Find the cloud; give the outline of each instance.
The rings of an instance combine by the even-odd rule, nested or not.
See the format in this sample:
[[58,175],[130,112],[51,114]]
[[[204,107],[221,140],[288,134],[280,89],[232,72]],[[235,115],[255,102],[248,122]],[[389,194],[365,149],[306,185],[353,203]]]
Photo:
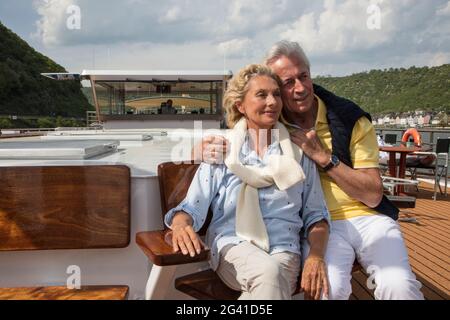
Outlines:
[[[437,52],[450,52],[450,46],[449,36],[450,28],[449,19],[444,17],[448,10],[450,2],[437,0],[430,2],[408,0],[386,1],[363,1],[347,0],[343,1],[325,0],[321,9],[301,15],[280,34],[281,37],[301,43],[308,55],[317,63],[325,63],[329,61],[340,63],[364,63],[368,65],[382,65],[385,61],[404,60],[414,54],[428,57]],[[380,20],[379,29],[368,27],[368,19],[373,18],[375,10],[368,10],[369,6],[378,7]],[[440,61],[449,63],[449,60],[441,59]]]
[[[217,0],[213,1],[195,0],[95,0],[34,0],[35,8],[41,17],[38,23],[38,34],[46,45],[63,45],[106,44],[119,41],[126,42],[178,43],[194,41],[211,41],[220,42],[229,41],[236,38],[254,37],[293,18],[311,5],[305,6],[295,0]],[[67,29],[66,22],[69,17],[66,10],[69,5],[77,5],[81,11],[82,26],[80,30],[73,31]]]
[[[117,60],[128,67],[133,65],[137,68],[150,65],[163,66],[186,66],[182,69],[223,67],[225,54],[227,66],[235,70],[249,63],[261,61],[265,52],[274,42],[284,38],[300,42],[311,60],[314,73],[346,74],[373,68],[405,66],[406,62],[418,65],[432,65],[450,62],[450,0],[394,0],[334,0],[312,1],[286,0],[164,0],[33,0],[35,9],[40,17],[36,24],[35,36],[44,45],[44,51],[53,57],[63,52],[72,52],[74,58],[63,56],[55,58],[62,62],[67,61],[69,69],[83,63],[76,60],[77,56],[92,56],[93,47],[98,52],[111,52],[109,61]],[[72,30],[67,27],[67,21],[70,17],[66,9],[71,5],[79,6],[81,14],[81,28]],[[372,9],[379,7],[380,29],[368,29],[368,20],[377,13]],[[103,53],[97,63],[106,61]]]
[[[338,5],[335,1],[325,1],[323,11],[306,14],[298,18],[281,36],[285,38],[300,42],[310,54],[318,56],[346,52],[361,49],[361,48],[368,49],[384,44],[390,39],[393,29],[391,25],[383,23],[382,28],[383,32],[376,32],[367,28],[367,20],[369,16],[367,13],[368,5],[367,1],[360,1],[348,0]],[[386,17],[390,15],[390,10],[380,10],[381,14],[381,21],[386,20]]]
[[441,8],[437,10],[436,14],[439,16],[450,16],[450,1],[448,1],[448,3],[444,6]]
[[175,22],[181,18],[181,16],[182,12],[180,7],[173,7],[168,10],[164,16],[164,17],[158,20],[161,23],[168,23]]
[[236,58],[247,57],[251,55],[252,41],[248,38],[242,38],[240,39],[234,39],[227,41],[219,43],[217,46],[219,53],[228,57],[229,58]]
[[[73,4],[76,1],[68,0],[55,1],[49,0],[35,0],[33,3],[37,10],[38,14],[42,16],[42,18],[36,22],[37,30],[33,36],[40,37],[45,44],[49,45],[58,44],[63,36],[63,32],[67,30],[65,30],[67,18],[64,14],[69,6]],[[56,29],[55,26],[59,26]]]
[[[205,27],[205,22],[208,18],[202,14],[213,11],[213,4],[205,3],[200,7],[200,1],[195,0],[177,1],[173,0],[159,1],[127,0],[64,0],[47,2],[43,0],[35,0],[35,6],[41,17],[38,23],[38,32],[44,44],[50,46],[62,45],[107,44],[122,42],[136,42],[145,41],[155,43],[177,43],[202,39],[208,36],[212,32],[210,28]],[[69,5],[75,5],[80,8],[81,16],[81,28],[77,30],[68,30],[67,21],[70,17],[66,11]]]
[[439,52],[437,53],[432,55],[427,64],[427,65],[432,66],[439,66],[443,64],[449,63],[450,59],[450,53],[448,52]]

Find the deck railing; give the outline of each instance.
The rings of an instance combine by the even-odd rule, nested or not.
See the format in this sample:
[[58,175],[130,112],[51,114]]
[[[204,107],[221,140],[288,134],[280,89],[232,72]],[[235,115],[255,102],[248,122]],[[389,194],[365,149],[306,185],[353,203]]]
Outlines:
[[[450,138],[450,128],[435,128],[427,127],[425,128],[417,128],[421,136],[422,142],[426,144],[430,144],[434,146],[438,139]],[[383,137],[387,134],[397,134],[397,141],[400,142],[404,133],[408,129],[402,128],[393,128],[387,127],[375,126],[376,132]],[[447,172],[447,176],[449,177],[450,167]]]

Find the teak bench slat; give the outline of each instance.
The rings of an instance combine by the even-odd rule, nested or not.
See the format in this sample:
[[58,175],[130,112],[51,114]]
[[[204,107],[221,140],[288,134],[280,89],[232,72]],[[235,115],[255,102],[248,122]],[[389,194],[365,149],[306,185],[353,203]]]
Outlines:
[[83,286],[79,289],[69,289],[63,286],[52,286],[50,287],[34,287],[12,288],[4,288],[0,289],[0,300],[125,300],[128,296],[128,286]]
[[[130,242],[130,170],[127,166],[117,165],[96,165],[92,166],[42,166],[0,167],[0,251],[58,250],[65,249],[95,249],[126,248]],[[87,286],[80,290],[70,290],[64,287],[0,288],[0,299],[124,299],[128,293],[128,286]]]

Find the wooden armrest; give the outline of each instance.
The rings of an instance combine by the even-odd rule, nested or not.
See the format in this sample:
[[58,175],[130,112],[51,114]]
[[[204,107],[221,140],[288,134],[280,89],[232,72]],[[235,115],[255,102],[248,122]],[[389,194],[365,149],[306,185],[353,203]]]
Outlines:
[[65,286],[35,287],[0,288],[0,300],[127,300],[130,287],[122,285],[115,286],[99,285],[94,286],[83,286],[79,289],[69,289]]
[[162,266],[166,266],[184,264],[209,260],[210,249],[204,249],[198,254],[191,258],[189,255],[184,255],[180,252],[174,254],[172,246],[165,241],[165,237],[168,230],[159,230],[155,231],[141,232],[136,234],[136,242],[146,255],[155,265]]
[[381,176],[382,180],[382,183],[390,186],[391,185],[402,185],[400,184],[407,185],[418,185],[420,181],[416,180],[406,179],[402,178],[398,178],[386,176]]

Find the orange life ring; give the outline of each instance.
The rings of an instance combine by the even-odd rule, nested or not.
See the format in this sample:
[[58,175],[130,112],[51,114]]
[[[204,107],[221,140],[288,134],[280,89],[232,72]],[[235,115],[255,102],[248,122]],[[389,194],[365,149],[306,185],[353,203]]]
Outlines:
[[402,137],[402,142],[408,142],[410,136],[412,136],[414,140],[415,145],[420,147],[422,143],[421,137],[420,134],[417,129],[413,128],[411,128],[407,130],[406,131]]

